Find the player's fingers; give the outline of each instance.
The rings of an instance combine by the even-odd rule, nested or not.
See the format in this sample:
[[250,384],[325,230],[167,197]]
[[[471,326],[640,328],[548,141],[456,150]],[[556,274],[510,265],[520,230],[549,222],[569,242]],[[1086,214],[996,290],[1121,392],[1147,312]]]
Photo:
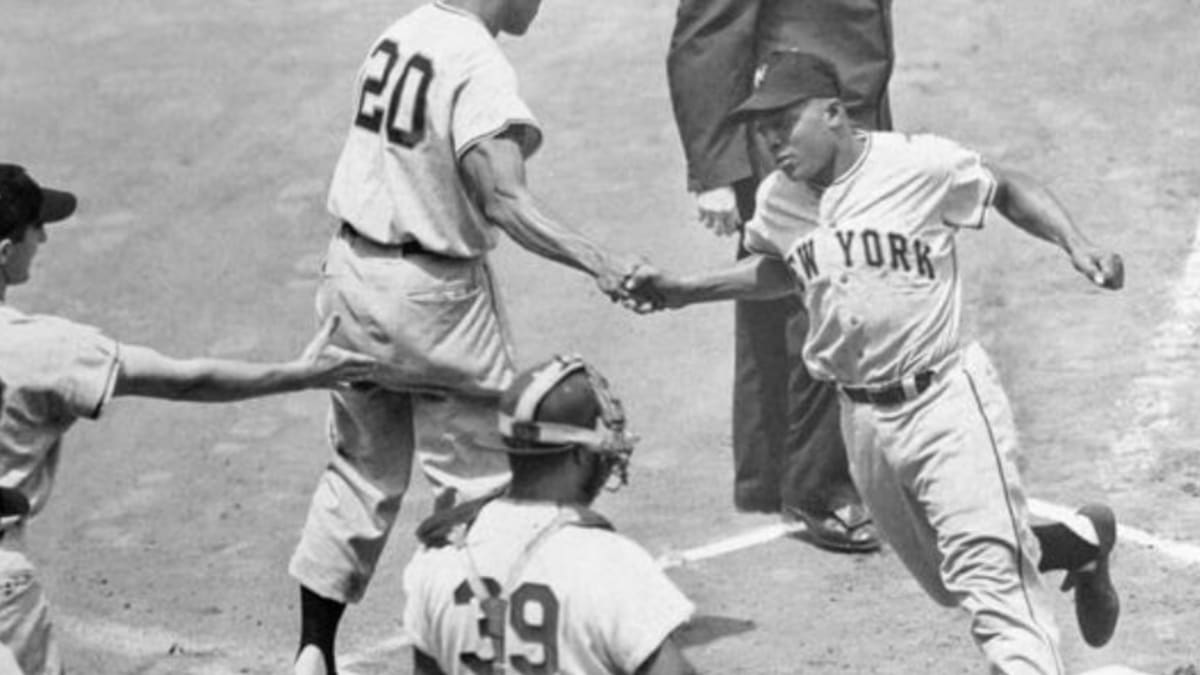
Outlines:
[[1105,287],[1115,290],[1122,288],[1124,283],[1124,267],[1122,258],[1117,254],[1109,254],[1104,260],[1106,280]]
[[723,230],[721,234],[724,236],[732,235],[736,233],[741,225],[740,217],[734,212],[728,212],[723,220]]
[[326,341],[330,340],[340,325],[340,315],[334,314],[325,320],[318,332],[318,337],[323,340]]
[[332,337],[340,323],[340,317],[336,314],[327,318],[302,353],[302,357],[308,359],[314,358],[329,344]]

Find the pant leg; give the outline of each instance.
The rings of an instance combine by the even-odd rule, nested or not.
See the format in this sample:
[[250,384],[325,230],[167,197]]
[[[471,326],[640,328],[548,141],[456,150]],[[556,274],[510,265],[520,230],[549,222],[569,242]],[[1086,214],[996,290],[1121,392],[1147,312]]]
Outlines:
[[50,619],[49,606],[33,565],[24,552],[23,532],[20,527],[8,530],[0,544],[0,644],[8,651],[0,660],[0,672],[9,673],[4,669],[5,661],[11,668],[14,661],[19,665],[16,675],[59,675],[64,672],[54,629]]
[[959,604],[970,614],[972,637],[986,656],[993,673],[1059,675],[1064,672],[1048,594],[1037,572],[1039,549],[1029,525],[1029,515],[1015,461],[1015,430],[1007,400],[982,350],[965,349],[961,365],[952,368],[920,398],[899,406],[882,408],[855,404],[857,424],[873,426],[869,447],[861,447],[856,437],[852,459],[857,477],[862,455],[887,465],[907,504],[902,510],[878,499],[869,476],[860,485],[882,533],[920,582],[938,601]]
[[[789,297],[773,300],[735,303],[735,365],[733,427],[733,444],[735,471],[735,505],[741,510],[775,512],[785,505],[817,513],[826,512],[859,499],[850,476],[839,424],[839,409],[835,385],[812,379],[802,359],[808,321],[799,298]],[[744,181],[734,185],[742,218],[747,221],[753,214],[755,182]],[[739,246],[739,258],[748,254]]]
[[479,498],[507,484],[511,478],[505,448],[498,435],[496,401],[477,397],[417,395],[414,420],[417,464],[433,489],[436,510],[448,508],[459,502]]
[[[740,511],[776,512],[780,511],[781,453],[787,428],[788,349],[786,336],[787,300],[741,301],[735,303],[735,369],[733,387],[732,443],[734,464],[734,504]],[[745,180],[734,185],[743,221],[753,214],[755,181]],[[749,254],[739,245],[738,258]]]
[[[437,388],[446,392],[433,400],[426,395],[373,387],[332,392],[328,439],[335,455],[318,481],[300,541],[288,569],[299,582],[323,597],[343,602],[359,601],[372,575],[407,489],[415,454],[436,488],[438,505],[447,506],[460,493],[474,493],[473,483],[483,481],[489,488],[507,480],[507,467],[495,456],[476,458],[478,431],[494,424],[494,409],[474,402],[497,394],[512,378],[511,352],[485,264],[479,261],[454,261],[422,255],[406,256],[343,233],[331,242],[317,299],[318,319],[335,314],[343,319],[335,340],[340,344],[404,366],[417,389]],[[455,393],[458,387],[468,387],[470,394]]]
[[795,298],[785,329],[788,358],[787,426],[780,460],[782,475],[780,494],[783,505],[817,513],[828,512],[847,504],[861,502],[850,475],[845,446],[840,426],[840,407],[836,385],[814,379],[803,362],[803,349],[808,327],[808,318],[799,300]]
[[323,597],[341,602],[357,602],[364,594],[398,513],[409,482],[414,447],[412,395],[375,387],[365,390],[337,391],[332,393],[328,433],[334,456],[320,476],[300,539],[289,565],[289,573],[302,584]]

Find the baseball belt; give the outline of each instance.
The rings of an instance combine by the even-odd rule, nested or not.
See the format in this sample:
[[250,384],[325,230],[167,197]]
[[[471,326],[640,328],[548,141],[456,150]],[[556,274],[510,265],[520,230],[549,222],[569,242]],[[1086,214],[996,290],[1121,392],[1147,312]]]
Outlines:
[[357,241],[369,247],[391,252],[399,252],[402,256],[419,255],[426,255],[438,257],[450,257],[427,249],[419,242],[414,239],[410,239],[397,244],[383,244],[363,235],[352,225],[345,221],[341,221],[341,232],[343,237]]
[[854,402],[886,406],[897,405],[917,397],[926,390],[932,384],[935,374],[935,370],[927,370],[915,375],[905,377],[893,384],[881,387],[866,387],[842,386],[841,390]]

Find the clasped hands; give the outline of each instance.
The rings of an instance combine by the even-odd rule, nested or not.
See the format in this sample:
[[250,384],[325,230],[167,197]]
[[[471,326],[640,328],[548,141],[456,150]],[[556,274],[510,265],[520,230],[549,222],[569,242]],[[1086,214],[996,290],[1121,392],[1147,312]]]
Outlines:
[[601,290],[613,301],[638,314],[647,314],[667,309],[674,309],[684,305],[680,280],[656,267],[642,257],[627,260],[611,271],[597,276],[597,283]]

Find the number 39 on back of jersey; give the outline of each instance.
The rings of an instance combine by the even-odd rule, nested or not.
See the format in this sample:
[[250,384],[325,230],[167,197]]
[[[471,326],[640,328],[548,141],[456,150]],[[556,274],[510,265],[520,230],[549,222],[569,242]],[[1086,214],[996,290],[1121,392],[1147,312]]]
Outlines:
[[[475,674],[488,675],[502,671],[495,668],[497,659],[504,659],[511,671],[525,675],[552,675],[558,672],[558,646],[557,642],[559,607],[558,600],[547,585],[532,583],[521,584],[510,596],[507,602],[499,598],[500,586],[494,579],[484,577],[481,581],[492,596],[481,601],[475,597],[468,582],[464,580],[455,590],[455,605],[475,608],[477,612],[476,629],[476,647],[459,655],[460,662]],[[510,629],[515,640],[509,640]]]

